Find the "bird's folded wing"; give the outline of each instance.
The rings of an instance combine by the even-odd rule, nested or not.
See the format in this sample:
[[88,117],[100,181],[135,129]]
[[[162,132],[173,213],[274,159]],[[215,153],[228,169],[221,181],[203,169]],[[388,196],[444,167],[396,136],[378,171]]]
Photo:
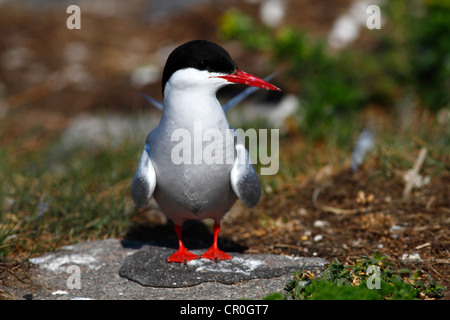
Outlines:
[[252,164],[251,164],[248,152],[242,142],[235,143],[235,150],[236,154],[235,158],[235,162],[230,175],[231,185],[233,190],[239,199],[244,202],[247,206],[251,208],[255,206],[261,197],[261,188],[258,176]]
[[136,172],[131,185],[131,196],[137,207],[142,208],[146,206],[152,195],[155,189],[156,183],[156,176],[154,168],[151,161],[150,152],[149,142],[147,141],[144,149]]
[[158,109],[162,111],[163,109],[163,103],[147,95],[143,94],[140,95],[151,104]]

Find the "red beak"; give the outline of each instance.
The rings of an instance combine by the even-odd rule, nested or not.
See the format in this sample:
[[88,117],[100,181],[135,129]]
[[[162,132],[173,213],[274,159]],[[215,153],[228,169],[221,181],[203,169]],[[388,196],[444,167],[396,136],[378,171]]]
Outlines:
[[230,75],[218,76],[218,78],[222,78],[230,82],[236,83],[243,84],[250,86],[262,88],[269,90],[282,91],[279,88],[271,84],[264,80],[247,73],[240,70],[236,70],[236,72]]

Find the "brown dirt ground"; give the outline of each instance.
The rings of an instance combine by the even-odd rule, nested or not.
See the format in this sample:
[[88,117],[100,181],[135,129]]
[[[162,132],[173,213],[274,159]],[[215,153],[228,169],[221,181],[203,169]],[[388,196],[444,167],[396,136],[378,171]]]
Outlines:
[[[422,261],[408,266],[412,270],[421,268],[450,289],[449,254],[450,193],[448,185],[450,178],[448,173],[433,177],[429,184],[418,191],[413,191],[409,202],[402,202],[403,183],[399,177],[384,174],[376,157],[369,158],[359,172],[353,175],[348,168],[327,167],[285,183],[264,195],[257,207],[250,210],[238,202],[224,220],[221,235],[221,245],[225,250],[315,256],[343,261],[362,255],[369,255],[379,251],[399,265],[403,254],[419,253]],[[0,143],[9,143],[18,139],[38,122],[47,130],[22,147],[31,149],[39,147],[66,127],[74,115],[95,110],[100,106],[116,111],[149,109],[137,93],[144,92],[161,99],[159,84],[137,89],[130,88],[128,77],[130,65],[128,60],[147,62],[149,54],[155,56],[157,50],[164,46],[197,38],[217,39],[217,17],[227,8],[237,2],[244,12],[254,14],[258,11],[254,6],[236,1],[225,1],[219,5],[194,8],[186,14],[161,23],[144,23],[124,18],[83,16],[82,32],[69,32],[64,28],[67,15],[59,13],[42,13],[37,15],[21,10],[0,12],[0,34],[5,35],[0,38],[0,55],[14,45],[22,45],[31,50],[31,63],[16,69],[6,69],[4,64],[0,64],[0,73],[6,89],[6,101],[12,113],[9,125],[1,129]],[[47,80],[64,66],[63,52],[65,45],[74,41],[86,43],[92,53],[85,65],[95,80],[89,91],[80,91],[63,81],[57,87],[55,81],[36,82],[35,75],[43,73]],[[350,1],[344,0],[332,2],[305,1],[289,14],[289,24],[309,30],[312,34],[319,35],[329,30],[331,23]],[[151,230],[151,238],[175,240],[175,235],[158,210],[138,211],[132,220],[136,224],[125,237],[137,239],[148,239]],[[28,264],[21,264],[2,269],[1,283],[6,286],[33,287],[27,272]],[[238,65],[246,65],[246,71],[252,72],[261,66],[262,57],[249,56],[232,43],[228,43],[227,48],[237,60]],[[203,235],[211,236],[210,231],[201,224],[192,223],[186,226],[185,235],[188,244],[204,245]],[[302,143],[303,138],[294,134],[285,150],[292,149],[296,143]],[[312,198],[320,190],[316,204]],[[325,221],[324,226],[317,225],[317,221]],[[445,299],[449,298],[448,290]]]

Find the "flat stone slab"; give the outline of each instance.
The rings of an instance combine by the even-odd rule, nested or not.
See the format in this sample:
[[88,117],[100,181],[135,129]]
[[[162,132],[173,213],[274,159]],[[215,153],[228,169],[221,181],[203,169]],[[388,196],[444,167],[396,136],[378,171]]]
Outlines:
[[[283,292],[283,288],[292,277],[291,272],[295,269],[300,269],[304,263],[306,269],[321,271],[326,260],[318,258],[295,258],[284,256],[229,253],[235,257],[230,261],[215,262],[202,259],[192,261],[187,264],[167,263],[166,260],[176,249],[150,243],[123,241],[119,239],[109,239],[81,243],[64,247],[60,250],[30,260],[34,265],[28,273],[35,284],[35,289],[3,288],[0,284],[0,289],[9,292],[11,299],[64,300],[91,299],[126,300],[130,299],[151,300],[217,300],[260,299],[266,295],[275,292]],[[193,252],[202,254],[203,250]]]
[[[126,257],[124,263],[120,269],[119,275],[144,286],[173,288],[194,286],[206,282],[217,282],[230,285],[254,279],[268,279],[291,275],[294,270],[299,270],[302,266],[309,271],[320,272],[325,261],[319,258],[293,257],[269,254],[249,254],[231,253],[233,259],[214,262],[208,259],[198,259],[192,260],[185,264],[179,263],[167,263],[167,257],[175,250],[162,247],[146,245],[142,249],[130,256]],[[191,252],[200,256],[206,250],[192,250]]]

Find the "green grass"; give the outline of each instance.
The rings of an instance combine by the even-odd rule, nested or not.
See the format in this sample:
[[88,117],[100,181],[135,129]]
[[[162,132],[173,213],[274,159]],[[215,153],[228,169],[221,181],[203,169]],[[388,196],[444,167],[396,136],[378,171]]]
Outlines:
[[[264,298],[271,300],[383,300],[410,300],[422,298],[440,298],[445,290],[443,286],[435,282],[430,275],[419,270],[412,272],[407,269],[399,269],[378,252],[371,257],[363,256],[350,262],[342,263],[336,259],[325,266],[322,274],[318,277],[303,268],[294,272],[293,277],[286,285],[283,293],[272,293]],[[379,274],[376,273],[375,268],[379,269]]]
[[123,235],[129,223],[129,219],[135,208],[130,204],[129,187],[141,151],[138,145],[126,143],[116,148],[99,148],[95,150],[78,149],[55,156],[55,143],[50,143],[48,147],[30,152],[24,152],[17,156],[12,152],[6,152],[6,148],[0,148],[0,153],[4,154],[3,165],[9,169],[0,171],[0,192],[1,196],[0,219],[0,261],[5,260],[9,254],[27,251],[36,246],[38,251],[52,250],[64,244],[85,240],[119,236]]
[[6,226],[2,226],[0,230],[0,261],[3,261],[11,250],[12,243],[11,242],[10,237],[12,237],[15,227],[15,225],[11,226],[8,223]]

